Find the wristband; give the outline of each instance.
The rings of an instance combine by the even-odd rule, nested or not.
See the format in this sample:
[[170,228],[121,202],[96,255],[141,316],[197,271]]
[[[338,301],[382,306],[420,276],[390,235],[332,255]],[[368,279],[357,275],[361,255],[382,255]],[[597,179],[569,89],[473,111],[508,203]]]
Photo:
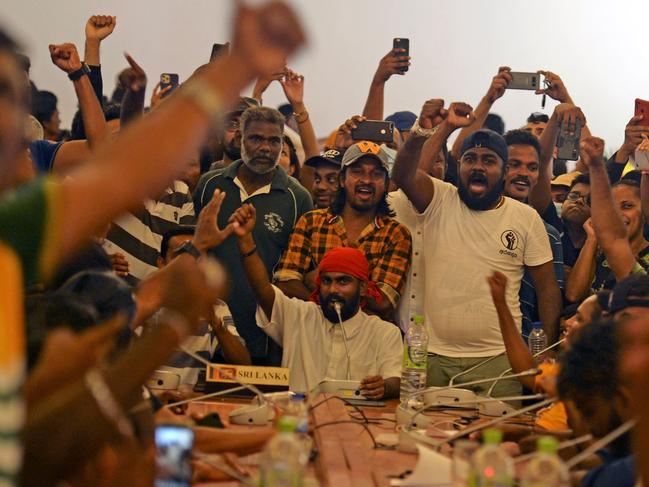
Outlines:
[[87,75],[90,73],[90,69],[88,65],[84,62],[79,69],[76,70],[70,73],[68,73],[68,77],[71,81],[75,81],[81,78],[82,76]]
[[96,369],[91,369],[86,374],[84,378],[84,382],[88,390],[94,399],[104,417],[114,423],[120,433],[125,437],[130,438],[134,438],[134,433],[132,425],[120,407],[109,387],[106,383],[101,373]]
[[257,246],[255,245],[251,250],[245,253],[242,253],[241,256],[242,258],[246,258],[251,256],[255,253],[257,252]]
[[415,135],[418,136],[430,137],[436,132],[439,125],[434,127],[430,129],[426,129],[422,128],[419,124],[419,118],[417,118],[411,128],[410,132]]
[[[301,124],[309,120],[309,115],[308,111],[305,110],[299,113],[293,112],[293,116],[294,116],[298,124]],[[301,120],[301,117],[305,117],[303,118]]]
[[198,249],[192,241],[186,241],[178,248],[174,252],[174,256],[181,255],[183,253],[187,253],[191,255],[197,259],[199,259],[201,255]]

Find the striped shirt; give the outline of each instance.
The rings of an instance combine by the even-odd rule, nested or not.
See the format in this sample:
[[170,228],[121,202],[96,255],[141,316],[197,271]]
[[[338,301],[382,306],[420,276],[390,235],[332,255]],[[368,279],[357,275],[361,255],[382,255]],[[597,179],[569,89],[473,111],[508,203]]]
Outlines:
[[134,285],[157,270],[157,259],[159,255],[163,234],[175,228],[179,225],[190,225],[195,222],[194,207],[188,186],[184,182],[174,181],[173,186],[166,189],[162,197],[157,200],[147,200],[139,210],[125,214],[113,222],[104,243],[104,248],[108,254],[123,253],[129,264],[129,275],[126,280],[129,284]]

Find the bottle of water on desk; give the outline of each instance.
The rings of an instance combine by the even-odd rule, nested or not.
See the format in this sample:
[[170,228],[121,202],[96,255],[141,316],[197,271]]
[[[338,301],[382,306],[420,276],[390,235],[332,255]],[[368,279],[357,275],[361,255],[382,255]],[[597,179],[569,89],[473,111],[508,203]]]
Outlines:
[[561,487],[568,486],[570,478],[568,469],[561,459],[557,455],[557,450],[558,442],[556,438],[548,436],[537,439],[537,452],[526,466],[522,476],[521,483],[521,487]]
[[404,345],[404,355],[403,359],[400,392],[400,399],[403,400],[406,396],[426,387],[427,365],[427,355],[428,335],[424,323],[423,315],[415,315],[411,324],[405,336]]
[[279,419],[277,426],[278,433],[267,445],[262,454],[260,465],[260,487],[302,487],[305,468],[301,461],[302,451],[302,445],[294,433],[296,425],[294,418],[288,416],[284,416]]
[[[548,339],[542,327],[542,322],[534,322],[532,331],[531,331],[528,339],[528,343],[530,351],[533,355],[538,354],[548,346]],[[536,359],[537,363],[542,363],[546,357],[542,356],[537,356]]]
[[289,417],[294,420],[296,424],[295,429],[295,434],[301,445],[302,451],[300,462],[305,467],[308,463],[312,448],[312,440],[309,434],[309,411],[305,393],[293,393],[290,397],[284,417]]
[[501,431],[496,429],[488,429],[483,432],[483,437],[484,445],[476,451],[473,458],[472,465],[472,472],[469,483],[470,487],[512,487],[514,484],[514,466],[511,457],[500,446],[502,435]]

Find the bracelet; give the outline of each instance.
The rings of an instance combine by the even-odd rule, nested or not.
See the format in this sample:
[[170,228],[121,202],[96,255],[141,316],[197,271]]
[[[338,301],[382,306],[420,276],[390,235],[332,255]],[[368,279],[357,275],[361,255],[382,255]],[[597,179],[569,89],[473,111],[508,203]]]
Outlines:
[[255,245],[251,250],[245,253],[242,253],[241,256],[242,258],[246,258],[251,256],[255,253],[257,252],[257,246]]
[[223,105],[221,97],[207,82],[200,80],[192,80],[183,84],[182,88],[180,92],[193,102],[211,118],[213,118],[215,123],[221,123]]
[[[298,123],[299,124],[305,123],[305,122],[309,120],[309,115],[308,111],[305,110],[299,113],[293,112],[293,115]],[[305,118],[301,119],[299,118],[303,116],[305,116]]]
[[94,399],[105,418],[113,422],[119,431],[124,437],[131,438],[135,437],[132,425],[123,412],[105,381],[101,373],[96,369],[90,369],[84,377],[84,382],[88,390]]

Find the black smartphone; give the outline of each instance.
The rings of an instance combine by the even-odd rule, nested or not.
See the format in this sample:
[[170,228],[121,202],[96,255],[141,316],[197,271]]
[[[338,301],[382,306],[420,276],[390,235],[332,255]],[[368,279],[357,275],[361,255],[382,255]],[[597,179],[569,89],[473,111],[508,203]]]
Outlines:
[[171,89],[164,94],[163,97],[167,96],[171,93],[178,87],[179,83],[179,75],[174,73],[162,73],[160,76],[160,91],[171,85]]
[[215,58],[221,54],[227,54],[229,51],[229,44],[222,44],[214,43],[212,47],[212,49],[210,57],[210,62],[214,60]]
[[560,130],[557,141],[557,159],[564,160],[578,160],[580,153],[581,124],[581,120],[577,119],[575,125],[574,133],[569,132],[568,125],[565,121],[561,123]]
[[178,425],[158,425],[155,430],[156,464],[156,472],[155,487],[190,487],[192,478],[192,470],[191,461],[194,438],[193,430],[189,427]]
[[539,73],[523,72],[510,72],[512,79],[507,88],[507,89],[530,90],[536,90],[541,88],[541,81]]
[[[403,49],[406,51],[398,54],[400,56],[409,56],[409,38],[393,38],[393,49]],[[408,66],[399,69],[403,72],[407,72],[409,68]]]
[[352,129],[351,133],[352,139],[356,141],[364,140],[376,142],[387,142],[385,143],[393,142],[394,123],[387,121],[382,121],[366,120],[357,124],[357,129]]

